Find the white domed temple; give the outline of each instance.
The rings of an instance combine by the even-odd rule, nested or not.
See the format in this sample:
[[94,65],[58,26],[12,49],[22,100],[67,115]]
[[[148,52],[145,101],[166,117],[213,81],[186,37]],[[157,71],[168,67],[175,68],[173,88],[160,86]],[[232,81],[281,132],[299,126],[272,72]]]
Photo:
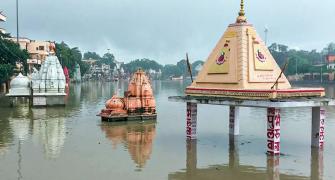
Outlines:
[[27,76],[23,76],[22,73],[19,73],[19,75],[13,79],[10,83],[10,87],[9,92],[7,95],[8,96],[29,96],[30,94],[30,80]]
[[26,104],[29,102],[30,92],[31,91],[30,88],[31,85],[30,80],[27,76],[22,75],[22,73],[19,73],[19,75],[15,77],[15,78],[11,80],[10,85],[9,93],[5,95],[8,97],[10,97],[10,102],[11,106],[15,105]]
[[51,55],[46,58],[39,71],[35,70],[32,75],[32,81],[33,105],[36,106],[62,105],[65,105],[64,97],[66,96],[65,89],[66,82],[64,73],[61,64],[56,56]]

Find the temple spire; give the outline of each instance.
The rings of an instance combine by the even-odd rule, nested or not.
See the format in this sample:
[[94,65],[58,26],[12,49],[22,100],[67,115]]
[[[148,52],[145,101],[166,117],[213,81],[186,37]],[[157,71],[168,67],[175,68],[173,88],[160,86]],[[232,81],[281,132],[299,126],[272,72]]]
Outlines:
[[237,18],[236,23],[246,23],[247,21],[246,20],[244,8],[244,0],[241,0],[240,5],[240,10],[238,14],[239,16]]

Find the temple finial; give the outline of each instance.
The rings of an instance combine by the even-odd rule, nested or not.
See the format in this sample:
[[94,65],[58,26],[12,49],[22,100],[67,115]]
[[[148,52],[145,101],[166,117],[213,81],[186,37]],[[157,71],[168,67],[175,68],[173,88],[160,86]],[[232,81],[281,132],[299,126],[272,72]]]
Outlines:
[[244,0],[241,0],[240,5],[240,10],[238,14],[239,16],[237,18],[236,23],[246,23],[247,21],[246,20],[244,8]]
[[240,7],[239,16],[244,16],[245,15],[244,8],[244,0],[241,0]]

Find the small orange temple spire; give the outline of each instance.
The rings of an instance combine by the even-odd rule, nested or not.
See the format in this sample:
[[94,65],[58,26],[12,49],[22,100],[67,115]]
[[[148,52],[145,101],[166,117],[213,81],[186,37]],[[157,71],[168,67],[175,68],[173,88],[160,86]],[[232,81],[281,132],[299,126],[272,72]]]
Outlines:
[[240,6],[240,10],[238,14],[239,16],[237,18],[236,23],[246,23],[247,21],[246,20],[244,8],[244,0],[241,0]]

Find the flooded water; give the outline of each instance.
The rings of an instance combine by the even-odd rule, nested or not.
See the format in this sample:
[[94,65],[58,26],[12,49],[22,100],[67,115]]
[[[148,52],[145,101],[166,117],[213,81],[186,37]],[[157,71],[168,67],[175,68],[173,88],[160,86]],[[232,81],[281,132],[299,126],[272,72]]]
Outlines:
[[[311,123],[311,108],[292,108],[282,109],[281,136],[281,151],[283,155],[279,158],[271,158],[266,155],[266,109],[243,108],[240,117],[240,136],[234,140],[228,136],[228,106],[198,105],[198,123],[197,127],[198,141],[187,141],[185,133],[186,122],[185,118],[186,104],[182,103],[168,102],[168,96],[183,94],[183,90],[187,83],[180,81],[154,81],[153,86],[156,98],[158,117],[156,121],[134,122],[103,123],[96,115],[104,106],[105,101],[118,89],[119,95],[127,85],[126,82],[115,83],[87,82],[80,84],[71,84],[70,94],[67,98],[68,102],[67,107],[41,108],[29,108],[25,106],[10,108],[9,103],[5,97],[1,97],[0,102],[0,179],[48,180],[119,179],[156,179],[182,180],[187,179],[245,179],[249,180],[276,179],[314,179],[335,179],[335,107],[327,107],[326,132],[325,147],[323,151],[314,150],[310,148]],[[334,85],[326,87],[328,96],[334,97]]]

